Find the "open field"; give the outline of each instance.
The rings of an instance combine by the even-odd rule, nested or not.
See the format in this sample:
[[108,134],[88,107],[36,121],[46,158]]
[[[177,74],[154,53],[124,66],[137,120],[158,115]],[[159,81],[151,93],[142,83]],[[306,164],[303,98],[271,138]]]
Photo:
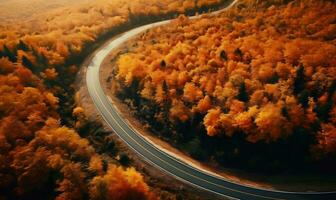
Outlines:
[[56,9],[66,7],[68,6],[88,3],[93,1],[95,0],[55,0],[51,1],[43,0],[0,0],[0,14],[1,12],[0,19],[2,21],[9,21],[15,19],[29,18],[37,14],[49,12]]

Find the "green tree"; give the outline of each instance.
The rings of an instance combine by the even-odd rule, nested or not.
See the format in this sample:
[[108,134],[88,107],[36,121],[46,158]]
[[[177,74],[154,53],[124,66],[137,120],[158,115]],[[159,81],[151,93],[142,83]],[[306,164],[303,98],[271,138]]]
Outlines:
[[220,52],[220,58],[225,61],[229,60],[228,59],[226,52],[223,50]]
[[304,66],[302,65],[300,65],[297,70],[296,72],[296,76],[294,82],[294,92],[295,94],[299,94],[305,87],[304,69]]
[[37,71],[36,67],[34,67],[34,64],[25,56],[23,56],[22,59],[22,64],[28,68],[34,73],[38,72]]
[[241,101],[246,102],[249,100],[249,96],[246,90],[246,86],[244,82],[240,84],[239,88],[239,92],[237,98],[237,99]]
[[4,57],[8,57],[8,59],[12,62],[17,62],[17,58],[16,55],[17,57],[16,53],[14,53],[5,45],[4,44],[2,54]]
[[17,46],[18,51],[19,50],[28,51],[30,50],[29,46],[21,40],[20,40],[18,45]]

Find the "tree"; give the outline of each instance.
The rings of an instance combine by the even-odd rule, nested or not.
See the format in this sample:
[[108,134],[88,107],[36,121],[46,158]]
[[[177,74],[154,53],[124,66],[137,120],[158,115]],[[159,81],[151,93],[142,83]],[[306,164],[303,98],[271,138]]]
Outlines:
[[170,121],[174,121],[173,122],[176,120],[182,122],[186,122],[189,118],[190,113],[189,109],[185,106],[183,102],[177,99],[173,99],[172,102],[171,109],[170,107],[169,113]]
[[11,51],[7,46],[8,45],[4,45],[3,48],[2,54],[3,56],[8,58],[11,62],[15,62],[17,61],[16,54]]
[[203,159],[205,158],[205,154],[203,149],[202,148],[200,139],[197,136],[195,137],[189,142],[188,143],[186,146],[188,153],[193,157],[197,159]]
[[202,114],[207,112],[210,108],[211,110],[212,105],[210,97],[207,95],[202,99],[200,99],[195,109],[198,112],[202,113]]
[[28,69],[22,66],[18,66],[15,71],[15,73],[19,78],[22,84],[25,85],[32,84],[34,82],[33,77],[33,76],[32,72]]
[[260,111],[255,120],[255,124],[257,125],[258,131],[255,135],[253,135],[249,136],[249,140],[255,142],[262,140],[269,141],[275,141],[281,138],[286,136],[288,134],[288,130],[285,129],[285,125],[286,119],[282,116],[282,112],[280,107],[271,103],[268,103],[268,104],[260,109]]
[[22,59],[22,64],[33,72],[36,73],[37,72],[37,68],[35,68],[32,62],[25,56],[23,56]]
[[209,110],[208,111],[208,112],[204,118],[204,125],[206,129],[207,133],[207,135],[212,136],[217,136],[220,130],[220,120],[221,112],[219,108],[214,108]]
[[198,88],[192,83],[189,82],[185,84],[183,91],[183,96],[185,100],[189,102],[193,102],[198,100],[202,98],[203,98],[203,94],[201,90]]
[[246,102],[249,100],[249,96],[246,90],[246,87],[244,82],[240,84],[239,87],[239,92],[237,98],[237,99],[241,101]]
[[123,153],[121,154],[120,155],[119,162],[124,166],[128,166],[130,164],[130,160],[128,156],[126,155],[128,154]]
[[18,45],[17,46],[18,51],[19,50],[28,51],[30,50],[29,46],[21,40],[20,40]]
[[43,78],[49,81],[55,80],[58,76],[58,73],[55,68],[47,68],[42,74]]
[[334,125],[330,124],[322,124],[322,129],[318,136],[318,143],[316,147],[320,150],[325,154],[335,154],[336,152],[336,128]]
[[308,106],[309,96],[309,92],[308,90],[304,90],[298,95],[298,99],[300,100],[298,100],[301,105],[305,108]]
[[4,57],[0,58],[0,74],[6,74],[11,73],[15,70],[15,66],[14,63],[13,63],[10,61],[9,60],[7,57]]
[[235,49],[234,53],[238,58],[239,56],[240,61],[241,60],[243,56],[243,52],[239,49],[241,48],[237,48],[238,49]]
[[333,99],[329,98],[326,102],[319,102],[317,105],[315,109],[315,111],[317,114],[318,118],[325,122],[328,121],[328,120],[330,117],[329,113],[333,106]]
[[124,170],[120,167],[112,166],[114,165],[109,165],[107,173],[104,175],[95,177],[90,183],[90,198],[94,200],[102,199],[113,200],[153,200],[157,198],[149,191],[148,186],[144,182],[142,175],[136,172],[134,168],[128,168]]
[[301,92],[305,87],[305,83],[304,68],[301,64],[297,69],[295,78],[294,83],[294,94],[297,94]]
[[227,61],[228,59],[226,52],[223,50],[220,52],[220,57],[223,61]]
[[32,54],[36,59],[36,61],[40,67],[43,67],[41,68],[47,67],[48,63],[48,60],[44,53],[38,49],[34,48],[32,48]]

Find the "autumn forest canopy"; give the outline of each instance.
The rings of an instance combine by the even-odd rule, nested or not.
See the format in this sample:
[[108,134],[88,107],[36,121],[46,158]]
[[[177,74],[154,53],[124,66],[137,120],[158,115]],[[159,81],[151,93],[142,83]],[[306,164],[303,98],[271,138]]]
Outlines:
[[170,197],[144,173],[134,166],[126,154],[122,152],[109,131],[104,130],[100,123],[90,121],[85,115],[85,110],[78,104],[75,81],[83,60],[105,41],[115,35],[137,26],[179,16],[168,25],[151,30],[140,36],[127,47],[127,51],[119,56],[112,62],[113,72],[110,84],[114,94],[136,112],[137,118],[151,131],[197,159],[217,162],[221,165],[261,172],[277,172],[307,170],[334,173],[336,154],[336,3],[326,0],[282,0],[262,1],[242,0],[227,12],[214,16],[207,15],[195,20],[190,20],[185,16],[220,8],[227,1],[223,0],[109,0],[67,1],[55,0],[55,5],[45,0],[27,1],[17,0],[5,1],[0,0],[0,102],[0,199],[105,199],[112,200],[135,199],[183,199],[178,193]]
[[307,169],[312,170],[330,170],[335,166],[336,146],[336,45],[336,4],[332,1],[296,0],[298,1],[243,1],[229,11],[216,16],[208,16],[192,21],[182,15],[168,26],[156,28],[136,39],[125,54],[121,55],[116,62],[112,85],[116,94],[134,109],[141,120],[148,125],[153,132],[171,141],[194,157],[205,160],[214,160],[226,166],[235,166],[255,171],[263,171],[278,172]]
[[6,2],[1,1],[0,46],[0,199],[140,199],[156,199],[160,197],[160,193],[154,193],[142,174],[129,165],[127,157],[119,152],[109,133],[102,130],[98,125],[88,121],[83,114],[83,109],[75,104],[75,90],[74,81],[80,65],[84,58],[103,40],[121,31],[137,25],[187,12],[205,11],[223,2],[215,0],[209,1],[197,0],[180,1],[172,0],[167,1],[145,0],[128,1],[122,0],[105,1],[99,0],[73,3],[68,5],[65,1],[59,1],[54,6],[41,0],[32,2],[15,0]]

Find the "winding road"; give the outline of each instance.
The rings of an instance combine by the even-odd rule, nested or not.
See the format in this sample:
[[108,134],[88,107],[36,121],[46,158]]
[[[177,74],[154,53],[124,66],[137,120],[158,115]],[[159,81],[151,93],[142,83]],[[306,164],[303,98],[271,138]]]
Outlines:
[[[123,119],[116,108],[104,92],[100,82],[100,67],[104,60],[110,52],[114,50],[128,40],[149,29],[169,23],[170,19],[165,21],[159,22],[135,28],[124,33],[108,43],[94,54],[88,65],[86,72],[86,82],[89,93],[98,111],[111,128],[125,143],[148,162],[163,171],[187,183],[208,191],[230,199],[245,199],[249,200],[266,199],[271,199],[275,200],[284,199],[294,199],[299,200],[308,199],[329,200],[336,199],[336,192],[323,192],[325,193],[311,192],[302,193],[296,192],[290,192],[267,190],[246,186],[231,182],[220,177],[211,174],[194,166],[192,166],[168,154],[149,142],[130,126],[127,121]],[[229,1],[227,7],[222,10],[227,9],[234,4],[237,0]],[[221,11],[217,11],[211,14],[216,14]]]

